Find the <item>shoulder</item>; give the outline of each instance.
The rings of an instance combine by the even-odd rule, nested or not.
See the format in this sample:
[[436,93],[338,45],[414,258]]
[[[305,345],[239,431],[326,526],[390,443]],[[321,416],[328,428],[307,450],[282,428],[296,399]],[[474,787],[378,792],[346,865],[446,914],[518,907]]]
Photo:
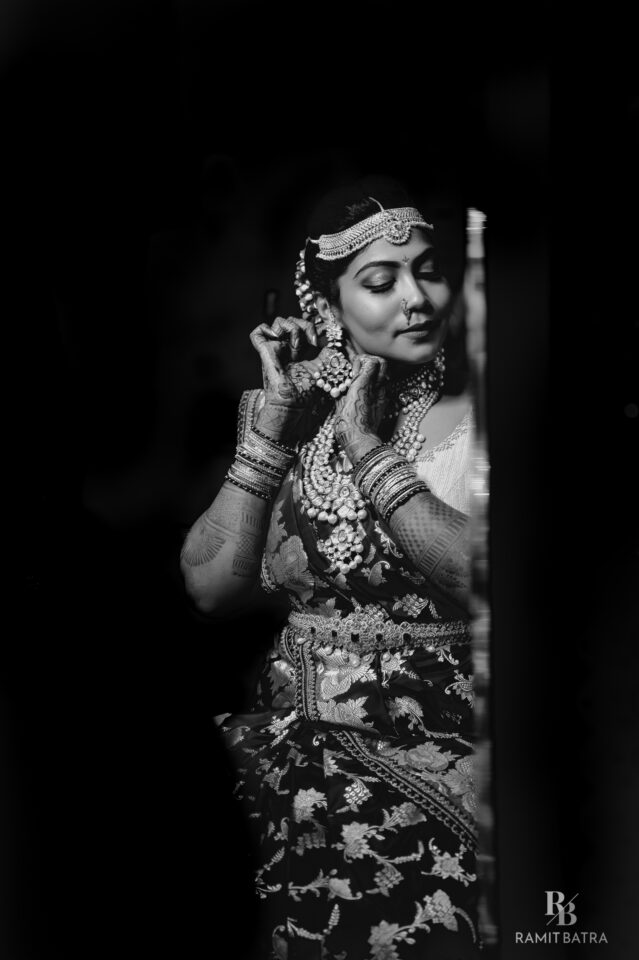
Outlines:
[[253,425],[257,412],[260,410],[264,402],[264,390],[260,388],[244,390],[241,396],[238,408],[237,427],[237,444],[243,442],[247,433]]

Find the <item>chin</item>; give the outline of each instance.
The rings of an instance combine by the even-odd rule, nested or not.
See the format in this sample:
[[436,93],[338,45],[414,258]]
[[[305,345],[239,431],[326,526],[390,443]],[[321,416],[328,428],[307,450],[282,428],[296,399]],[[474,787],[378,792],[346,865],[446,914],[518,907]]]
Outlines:
[[420,365],[432,361],[440,350],[444,342],[444,337],[439,337],[435,340],[408,344],[400,351],[395,352],[393,358],[396,362],[411,365]]

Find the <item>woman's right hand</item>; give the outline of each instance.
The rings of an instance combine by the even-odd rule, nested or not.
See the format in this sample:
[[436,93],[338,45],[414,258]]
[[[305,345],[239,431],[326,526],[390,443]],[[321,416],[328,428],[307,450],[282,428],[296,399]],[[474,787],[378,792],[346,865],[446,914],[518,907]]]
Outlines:
[[319,370],[327,347],[320,350],[319,340],[314,324],[310,321],[292,317],[284,318],[278,317],[270,326],[264,323],[255,328],[250,336],[251,342],[259,354],[262,366],[265,401],[256,418],[256,426],[273,439],[293,445],[307,432],[309,416],[317,406],[318,395],[313,374]]

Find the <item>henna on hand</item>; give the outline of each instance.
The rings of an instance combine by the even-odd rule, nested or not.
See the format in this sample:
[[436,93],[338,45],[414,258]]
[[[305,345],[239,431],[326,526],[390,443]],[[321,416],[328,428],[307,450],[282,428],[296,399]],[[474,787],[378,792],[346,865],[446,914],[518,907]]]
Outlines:
[[338,442],[353,464],[373,446],[381,443],[378,432],[386,403],[385,374],[386,362],[380,358],[363,355],[355,358],[353,364],[353,381],[347,393],[338,399],[336,406],[335,431]]
[[[317,407],[314,373],[318,372],[326,352],[326,347],[320,350],[318,337],[313,322],[291,318],[277,318],[272,325],[262,324],[251,333],[251,342],[258,352],[262,363],[265,401],[255,425],[274,439],[293,445],[308,435],[312,424],[318,426],[316,415]],[[304,353],[315,355],[311,359],[302,357]]]
[[274,440],[294,447],[296,442],[299,424],[304,414],[304,408],[294,408],[289,405],[272,401],[266,402],[255,418],[255,426],[262,432]]

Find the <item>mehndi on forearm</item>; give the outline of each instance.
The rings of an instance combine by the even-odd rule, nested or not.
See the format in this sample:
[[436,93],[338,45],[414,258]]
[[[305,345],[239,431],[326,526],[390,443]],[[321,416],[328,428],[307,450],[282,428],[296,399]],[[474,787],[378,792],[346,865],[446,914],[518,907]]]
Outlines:
[[180,559],[188,593],[203,612],[210,612],[231,606],[236,599],[252,588],[252,582],[257,579],[270,513],[270,502],[225,481],[213,503],[199,518],[188,533],[183,546]]
[[188,534],[181,554],[181,564],[188,592],[202,612],[227,611],[243,599],[257,579],[272,499],[281,484],[294,456],[294,450],[267,436],[254,425],[237,447],[235,457],[229,468],[225,482],[211,507],[199,519]]
[[467,519],[465,515],[446,504],[432,493],[424,482],[418,478],[407,459],[397,454],[390,444],[379,444],[364,455],[356,465],[354,475],[356,483],[364,496],[371,500],[382,521],[389,527],[405,553],[436,592],[457,605],[466,608],[469,583],[469,552]]
[[470,584],[470,537],[468,517],[445,503],[430,492],[422,491],[417,493],[394,511],[388,522],[394,539],[413,564],[440,595],[467,610]]
[[267,504],[262,500],[225,482],[212,505],[203,513],[190,530],[182,548],[181,559],[186,566],[193,568],[208,564],[216,558],[227,544],[233,544],[235,553],[241,562],[237,564],[237,575],[242,576],[248,562],[253,560],[261,550],[263,537],[266,527]]

